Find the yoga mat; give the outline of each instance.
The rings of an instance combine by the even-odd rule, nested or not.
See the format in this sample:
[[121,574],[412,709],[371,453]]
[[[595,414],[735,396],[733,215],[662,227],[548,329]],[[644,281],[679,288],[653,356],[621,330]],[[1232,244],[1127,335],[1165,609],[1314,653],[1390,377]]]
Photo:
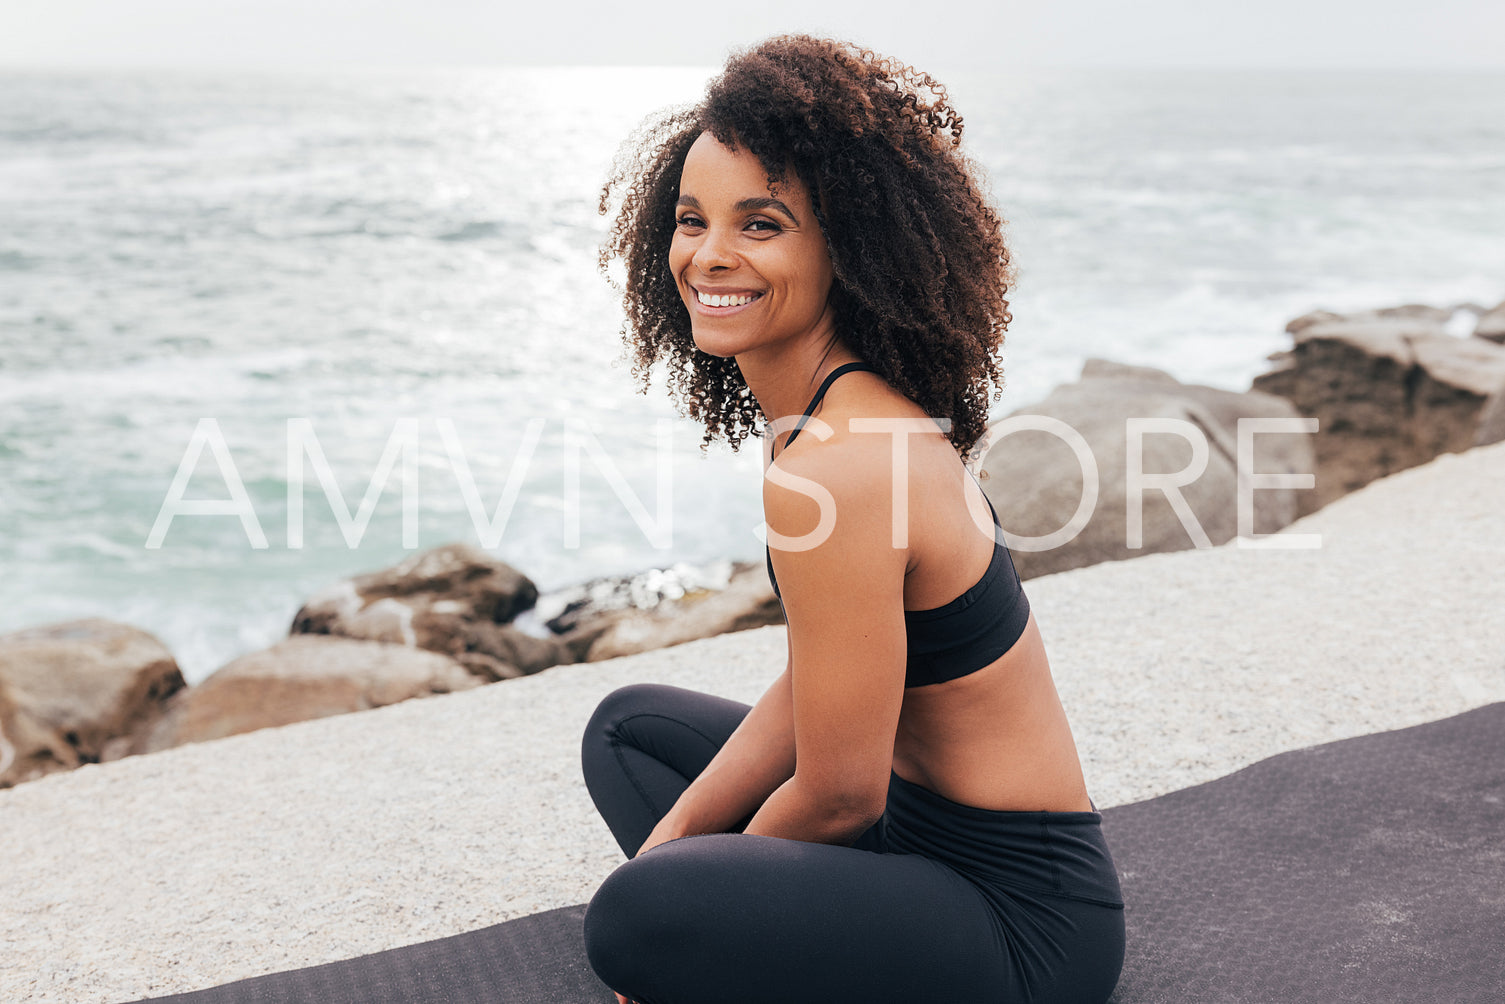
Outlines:
[[[1432,723],[1283,753],[1215,781],[1104,811],[1104,825],[1127,901],[1128,955],[1112,1004],[1498,1004],[1505,1001],[1505,702]],[[584,907],[574,905],[451,937],[291,972],[270,974],[200,991],[153,999],[154,1004],[610,1004],[615,999],[595,978],[584,958],[581,929]]]
[[151,999],[152,1004],[615,1004],[615,996],[598,981],[585,958],[582,931],[585,906],[578,904],[512,920],[471,932],[312,967],[254,977],[211,988]]
[[1359,1004],[1462,1004],[1505,1001],[1505,702],[1435,722],[1283,753],[1212,782],[1104,811],[1104,831],[1119,870],[1126,906],[1128,954],[1113,1004],[1348,1002]]

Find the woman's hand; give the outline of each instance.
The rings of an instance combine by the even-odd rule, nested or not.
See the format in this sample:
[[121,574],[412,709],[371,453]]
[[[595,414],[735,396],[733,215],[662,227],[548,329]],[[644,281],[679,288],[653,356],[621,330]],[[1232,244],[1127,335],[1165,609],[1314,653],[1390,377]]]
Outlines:
[[640,856],[648,850],[658,845],[688,834],[682,831],[680,827],[671,821],[672,812],[660,820],[640,847],[634,856]]
[[638,1004],[634,1001],[619,993],[614,993],[617,1000],[617,1004]]

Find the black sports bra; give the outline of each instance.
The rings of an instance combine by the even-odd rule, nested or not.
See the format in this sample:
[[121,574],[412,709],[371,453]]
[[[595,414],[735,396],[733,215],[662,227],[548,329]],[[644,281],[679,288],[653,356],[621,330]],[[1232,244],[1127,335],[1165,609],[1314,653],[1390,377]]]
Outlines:
[[[1012,648],[1027,626],[1030,607],[999,526],[996,510],[984,494],[994,519],[995,545],[991,562],[980,579],[959,596],[938,608],[904,611],[907,642],[906,689],[959,678],[986,667]],[[837,367],[823,381],[784,447],[792,443],[834,380],[845,373],[860,370],[877,372],[865,363],[856,362]],[[779,592],[769,552],[765,547],[768,574],[776,596]]]

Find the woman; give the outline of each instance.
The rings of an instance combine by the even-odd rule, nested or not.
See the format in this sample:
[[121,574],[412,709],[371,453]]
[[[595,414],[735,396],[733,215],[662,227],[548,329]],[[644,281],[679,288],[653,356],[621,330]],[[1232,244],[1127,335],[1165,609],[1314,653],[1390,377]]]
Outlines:
[[1006,323],[1009,262],[999,225],[958,145],[962,124],[931,77],[846,44],[798,36],[774,38],[731,59],[698,107],[671,113],[637,137],[602,196],[603,213],[617,191],[623,200],[602,261],[625,260],[628,327],[640,380],[661,359],[687,412],[734,446],[768,419],[769,459],[763,490],[770,574],[788,619],[788,666],[754,707],[665,685],[631,685],[607,696],[588,725],[581,754],[589,792],[629,860],[606,879],[587,909],[585,936],[590,963],[621,1000],[657,1004],[760,1002],[1105,1002],[1117,980],[1124,948],[1121,892],[1032,613],[987,500],[960,455],[981,437]]

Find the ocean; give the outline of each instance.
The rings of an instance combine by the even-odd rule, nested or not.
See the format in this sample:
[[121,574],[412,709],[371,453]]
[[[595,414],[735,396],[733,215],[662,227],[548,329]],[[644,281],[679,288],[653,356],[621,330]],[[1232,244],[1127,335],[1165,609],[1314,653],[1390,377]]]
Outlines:
[[[0,631],[90,615],[150,629],[172,649],[190,682],[282,636],[302,600],[333,581],[453,540],[476,542],[551,589],[600,575],[726,558],[761,560],[758,452],[700,448],[699,429],[674,413],[661,379],[643,396],[622,357],[618,297],[595,268],[598,190],[620,141],[654,108],[696,99],[709,69],[491,69],[332,73],[0,73]],[[1491,306],[1505,296],[1505,76],[1491,73],[1163,71],[938,74],[966,120],[965,147],[984,170],[1019,264],[999,415],[1040,399],[1094,356],[1160,367],[1185,380],[1242,390],[1287,341],[1285,321],[1313,309],[1349,310],[1413,302]],[[304,482],[302,519],[289,511],[289,478]]]

